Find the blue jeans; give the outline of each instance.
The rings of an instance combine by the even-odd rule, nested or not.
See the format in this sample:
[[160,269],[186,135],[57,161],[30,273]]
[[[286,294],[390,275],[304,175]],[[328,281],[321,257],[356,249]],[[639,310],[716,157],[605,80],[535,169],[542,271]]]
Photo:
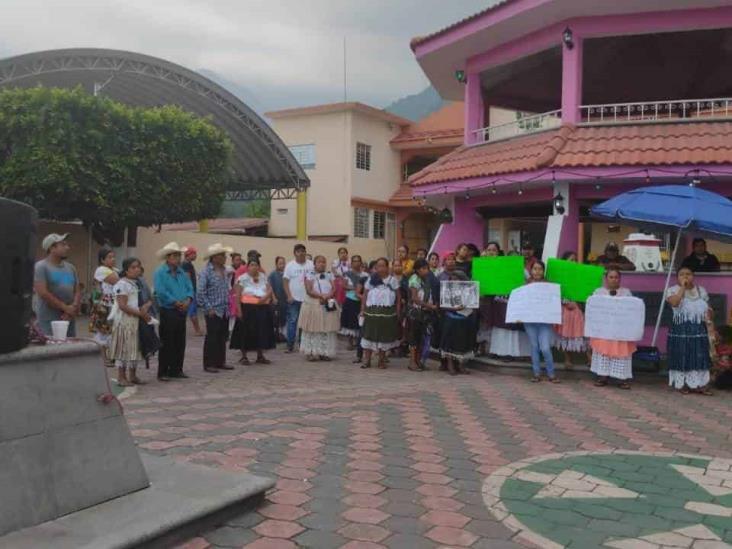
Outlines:
[[525,323],[524,327],[529,339],[531,347],[532,369],[535,376],[539,376],[541,371],[541,355],[543,355],[546,365],[547,375],[552,379],[555,374],[551,346],[554,335],[554,331],[552,325],[543,323]]
[[287,310],[287,347],[291,350],[293,349],[297,338],[297,326],[302,302],[294,301],[292,303],[288,303]]

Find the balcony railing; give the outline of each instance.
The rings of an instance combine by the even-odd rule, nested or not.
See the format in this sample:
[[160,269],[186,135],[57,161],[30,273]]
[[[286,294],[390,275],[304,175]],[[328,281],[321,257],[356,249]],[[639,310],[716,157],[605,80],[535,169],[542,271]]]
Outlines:
[[478,129],[474,132],[477,136],[477,143],[491,142],[529,134],[561,126],[561,110],[552,111],[528,116],[522,116],[514,122],[493,126]]
[[584,105],[580,107],[581,123],[603,125],[622,123],[681,122],[702,119],[727,118],[732,116],[732,98],[717,98],[713,99],[675,100],[591,105]]

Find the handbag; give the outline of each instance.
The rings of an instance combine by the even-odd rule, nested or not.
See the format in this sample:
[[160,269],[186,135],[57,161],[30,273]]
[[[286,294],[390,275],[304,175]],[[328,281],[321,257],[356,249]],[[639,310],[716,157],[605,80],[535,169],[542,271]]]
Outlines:
[[[153,325],[148,324],[145,320],[139,318],[138,334],[138,338],[140,345],[140,350],[143,357],[147,359],[159,351],[162,345]],[[138,292],[138,307],[144,306],[142,292]]]

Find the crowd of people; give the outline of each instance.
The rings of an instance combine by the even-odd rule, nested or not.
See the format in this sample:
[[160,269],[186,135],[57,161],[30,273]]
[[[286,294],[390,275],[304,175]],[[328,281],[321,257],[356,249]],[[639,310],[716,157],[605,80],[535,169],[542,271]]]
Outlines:
[[[552,347],[564,354],[566,366],[571,367],[570,354],[585,355],[599,387],[608,385],[613,379],[620,388],[630,389],[635,343],[585,338],[582,304],[563,301],[561,325],[505,322],[508,296],[482,296],[479,308],[447,307],[440,303],[442,282],[471,280],[473,258],[504,255],[498,242],[490,242],[481,250],[468,242],[442,255],[419,248],[412,259],[407,245],[400,246],[393,261],[383,257],[367,262],[342,247],[332,262],[320,254],[310,258],[304,245],[296,244],[291,261],[277,256],[269,274],[262,268],[260,253],[253,249],[244,256],[218,243],[201,253],[205,264],[198,274],[194,266],[199,251],[170,242],[156,253],[161,263],[153,274],[153,292],[146,282],[140,259],[127,257],[118,272],[114,252],[106,247],[99,251],[90,316],[90,329],[104,350],[107,364],[118,368],[119,385],[139,384],[138,366],[157,352],[159,381],[188,377],[183,369],[188,318],[196,334],[204,334],[199,323],[199,313],[205,320],[202,369],[209,374],[235,368],[227,362],[227,346],[240,352],[239,364],[250,364],[250,353],[256,353],[255,363],[270,364],[265,353],[283,342],[286,353],[300,352],[308,362],[335,360],[339,337],[345,340],[360,368],[387,368],[391,356],[407,356],[410,371],[424,371],[431,356],[438,359],[439,368],[453,375],[470,373],[465,364],[478,353],[506,360],[530,356],[533,382],[542,381],[542,364],[549,382],[557,383]],[[685,262],[677,273],[677,282],[664,296],[673,311],[673,323],[668,336],[669,384],[683,393],[709,394],[711,360],[707,324],[711,316],[706,289],[694,283],[694,268]],[[67,260],[69,250],[68,235],[50,234],[42,242],[47,256],[36,264],[35,279],[37,326],[49,337],[53,320],[69,320],[69,336],[75,336],[74,320],[80,313],[81,295],[77,272]],[[622,286],[623,257],[610,245],[600,260],[606,268],[604,285],[594,293],[605,296],[631,296],[631,292]],[[530,244],[523,246],[526,285],[544,281],[545,267]],[[695,259],[710,262],[705,251],[695,242]],[[576,254],[568,251],[561,258],[576,262]]]

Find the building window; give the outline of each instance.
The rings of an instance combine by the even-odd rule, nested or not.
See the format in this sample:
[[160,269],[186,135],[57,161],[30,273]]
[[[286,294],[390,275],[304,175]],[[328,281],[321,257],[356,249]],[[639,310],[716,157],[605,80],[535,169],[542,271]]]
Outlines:
[[307,144],[303,145],[298,145],[290,146],[289,149],[297,161],[303,169],[313,169],[316,167],[315,146],[314,144]]
[[288,209],[286,208],[278,208],[277,210],[277,214],[281,215],[285,215],[288,213]]
[[366,208],[358,208],[354,208],[354,237],[361,238],[369,238],[369,210]]
[[373,222],[373,239],[385,239],[386,212],[374,211]]
[[357,143],[356,158],[356,165],[357,169],[365,170],[369,171],[371,166],[371,146],[361,143]]

